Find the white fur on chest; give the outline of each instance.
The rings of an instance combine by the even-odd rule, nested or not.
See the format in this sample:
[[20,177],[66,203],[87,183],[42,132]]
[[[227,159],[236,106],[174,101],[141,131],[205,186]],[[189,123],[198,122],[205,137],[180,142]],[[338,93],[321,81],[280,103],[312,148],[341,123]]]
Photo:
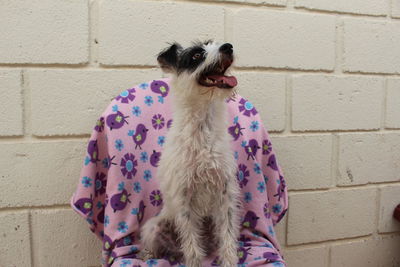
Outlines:
[[172,126],[167,135],[165,147],[161,157],[158,173],[160,188],[164,195],[165,205],[180,206],[179,202],[192,200],[192,209],[205,216],[215,199],[223,196],[226,184],[230,180],[235,179],[236,165],[231,148],[230,137],[227,131],[227,105],[219,99],[215,100],[203,99],[192,102],[187,99],[180,99],[174,103],[174,113]]

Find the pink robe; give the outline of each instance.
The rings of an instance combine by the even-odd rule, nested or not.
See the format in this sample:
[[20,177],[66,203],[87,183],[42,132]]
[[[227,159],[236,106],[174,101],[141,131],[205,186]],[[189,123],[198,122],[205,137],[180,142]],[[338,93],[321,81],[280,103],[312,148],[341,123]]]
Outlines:
[[[87,151],[77,189],[71,200],[71,204],[75,211],[87,220],[91,229],[103,243],[103,266],[132,267],[142,266],[159,267],[184,265],[171,258],[149,260],[145,262],[136,258],[136,254],[142,248],[138,239],[139,229],[147,220],[160,212],[163,202],[157,178],[157,167],[165,142],[165,137],[172,120],[169,79],[160,79],[141,84],[123,92],[113,100],[98,120],[89,141]],[[281,170],[278,164],[267,132],[264,128],[258,113],[250,102],[238,95],[227,102],[229,127],[227,131],[232,137],[231,146],[238,164],[237,179],[241,189],[241,198],[243,205],[241,216],[241,232],[239,240],[239,266],[285,266],[273,226],[282,219],[287,209],[288,202],[286,184]],[[214,254],[204,261],[204,266],[218,266],[218,261]]]

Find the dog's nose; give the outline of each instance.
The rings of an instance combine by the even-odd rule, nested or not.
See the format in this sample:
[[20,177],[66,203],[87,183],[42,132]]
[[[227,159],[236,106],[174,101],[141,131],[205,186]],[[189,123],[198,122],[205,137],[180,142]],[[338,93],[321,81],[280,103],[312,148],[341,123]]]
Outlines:
[[222,45],[219,49],[219,51],[228,55],[231,55],[233,52],[233,47],[230,43],[226,43]]

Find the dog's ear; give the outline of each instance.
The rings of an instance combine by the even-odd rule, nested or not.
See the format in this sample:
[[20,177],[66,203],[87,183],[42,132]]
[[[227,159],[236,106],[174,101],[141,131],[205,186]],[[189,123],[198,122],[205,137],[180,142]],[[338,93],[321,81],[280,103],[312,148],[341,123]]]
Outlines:
[[182,46],[178,43],[174,43],[169,47],[159,53],[157,59],[158,62],[163,71],[167,73],[176,72],[178,61],[179,54],[182,50]]

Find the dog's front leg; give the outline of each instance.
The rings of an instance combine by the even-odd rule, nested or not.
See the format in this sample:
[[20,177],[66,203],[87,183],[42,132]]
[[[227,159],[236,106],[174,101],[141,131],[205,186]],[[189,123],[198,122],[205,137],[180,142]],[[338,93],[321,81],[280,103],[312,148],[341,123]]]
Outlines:
[[190,209],[189,204],[186,204],[181,211],[179,211],[176,217],[175,221],[179,235],[181,243],[181,249],[184,255],[185,265],[188,267],[202,267],[202,261],[205,256],[205,252],[201,246],[201,218]]
[[238,246],[239,226],[239,213],[238,196],[238,192],[237,185],[232,182],[227,182],[226,189],[223,195],[219,198],[218,205],[213,214],[213,218],[216,226],[215,229],[215,234],[217,238],[219,247],[218,250],[219,259],[221,260],[221,267],[229,267],[236,266],[238,262],[237,250]]

